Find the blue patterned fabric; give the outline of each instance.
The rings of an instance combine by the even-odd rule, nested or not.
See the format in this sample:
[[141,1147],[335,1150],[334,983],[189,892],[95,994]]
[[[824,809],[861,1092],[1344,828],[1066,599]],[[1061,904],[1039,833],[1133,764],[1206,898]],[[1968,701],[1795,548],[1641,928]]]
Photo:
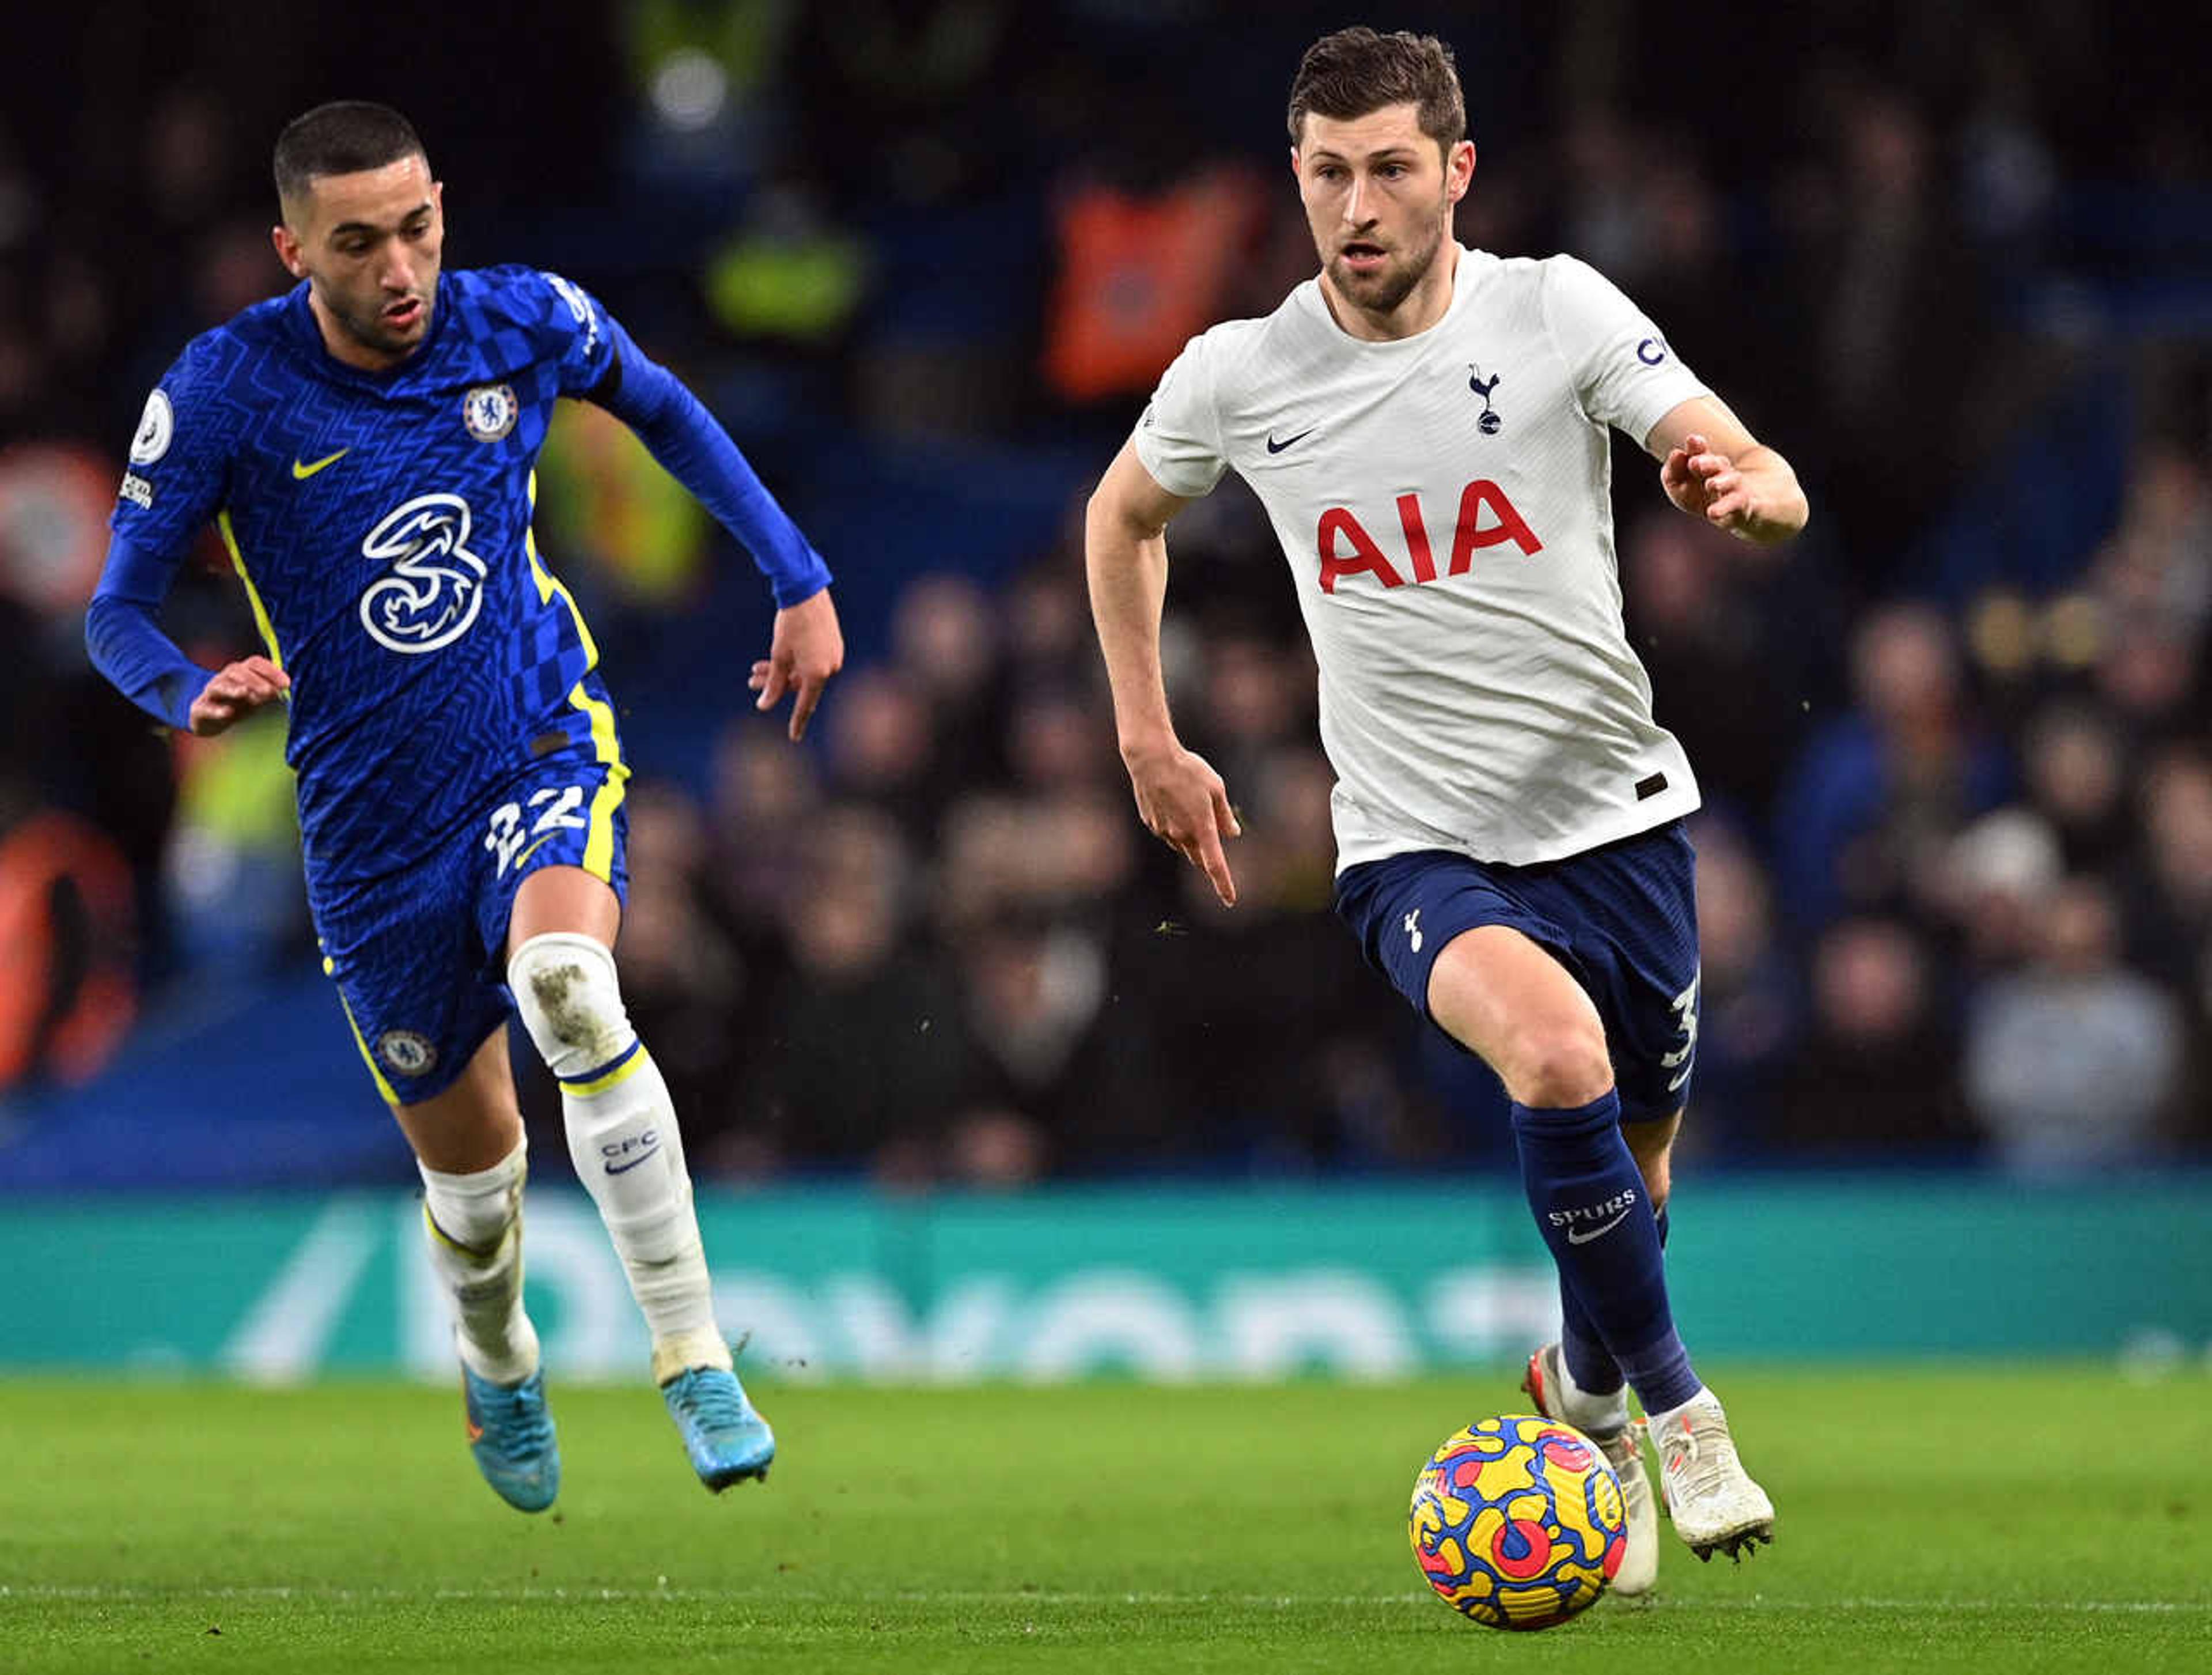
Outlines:
[[496,788],[551,751],[573,749],[608,764],[620,760],[614,724],[587,628],[535,550],[530,533],[533,469],[556,398],[588,392],[612,364],[623,336],[593,300],[567,281],[525,268],[444,274],[426,343],[397,368],[378,374],[345,367],[325,351],[304,284],[195,339],[162,381],[134,451],[113,526],[137,551],[173,561],[216,517],[250,595],[270,653],[292,679],[288,758],[295,770],[311,889],[391,876],[440,848]]

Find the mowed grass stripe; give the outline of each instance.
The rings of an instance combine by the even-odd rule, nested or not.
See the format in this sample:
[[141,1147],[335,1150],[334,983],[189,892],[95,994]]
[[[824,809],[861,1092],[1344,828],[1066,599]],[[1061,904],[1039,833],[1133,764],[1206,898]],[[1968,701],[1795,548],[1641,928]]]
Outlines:
[[1516,1369],[1405,1385],[889,1390],[769,1385],[759,1392],[785,1445],[769,1484],[709,1498],[695,1483],[651,1389],[553,1389],[568,1474],[557,1515],[528,1519],[503,1508],[473,1476],[451,1391],[337,1382],[300,1390],[54,1380],[0,1384],[0,1670],[530,1667],[534,1670],[691,1668],[971,1670],[1588,1670],[1593,1657],[1630,1659],[1641,1675],[1693,1667],[1825,1672],[2212,1668],[2212,1383],[2199,1371],[2147,1385],[2087,1368],[1708,1369],[1782,1515],[1777,1545],[1741,1565],[1699,1565],[1668,1536],[1656,1599],[1605,1602],[1578,1623],[1539,1635],[1504,1635],[1464,1624],[1419,1587],[1402,1523],[1413,1473],[1437,1440],[1473,1417],[1519,1406]]
[[[0,1598],[140,1603],[239,1600],[255,1601],[404,1602],[422,1600],[500,1603],[588,1601],[754,1604],[767,1602],[855,1605],[872,1602],[959,1605],[1152,1605],[1294,1609],[1331,1607],[1392,1609],[1434,1599],[1426,1589],[1371,1595],[1342,1595],[1323,1598],[1259,1594],[928,1590],[882,1591],[835,1594],[803,1589],[744,1588],[610,1588],[429,1589],[310,1587],[208,1588],[155,1590],[108,1587],[0,1587]],[[1955,1599],[1794,1599],[1756,1593],[1745,1598],[1700,1599],[1694,1609],[1880,1611],[2021,1611],[2102,1613],[2212,1613],[2212,1601]],[[1650,1611],[1693,1608],[1678,1600],[1656,1596],[1637,1603],[1618,1602],[1616,1609]]]

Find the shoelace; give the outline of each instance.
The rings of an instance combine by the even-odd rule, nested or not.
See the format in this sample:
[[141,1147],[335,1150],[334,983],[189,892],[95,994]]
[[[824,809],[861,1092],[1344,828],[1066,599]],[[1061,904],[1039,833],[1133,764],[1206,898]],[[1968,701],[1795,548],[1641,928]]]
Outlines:
[[497,1436],[504,1451],[525,1455],[544,1449],[552,1442],[553,1429],[547,1404],[526,1387],[508,1391],[495,1388],[479,1393],[479,1403],[487,1422],[485,1428]]
[[1632,1466],[1641,1471],[1643,1461],[1643,1442],[1648,1423],[1643,1417],[1636,1417],[1627,1422],[1611,1438],[1601,1440],[1599,1445],[1619,1475]]
[[675,1402],[702,1429],[712,1432],[736,1429],[750,1417],[734,1382],[708,1378],[702,1371],[695,1369],[680,1375],[672,1393]]

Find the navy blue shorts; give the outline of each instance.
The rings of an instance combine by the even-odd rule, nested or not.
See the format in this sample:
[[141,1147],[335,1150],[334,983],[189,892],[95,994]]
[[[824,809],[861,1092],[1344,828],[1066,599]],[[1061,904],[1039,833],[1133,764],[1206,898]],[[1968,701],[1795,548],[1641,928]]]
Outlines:
[[1425,1018],[1430,974],[1438,953],[1455,937],[1477,926],[1502,925],[1519,930],[1557,957],[1590,996],[1602,1020],[1626,1122],[1670,1117],[1686,1103],[1697,1041],[1698,987],[1693,848],[1680,819],[1562,861],[1524,867],[1484,863],[1448,850],[1419,850],[1351,867],[1337,879],[1334,906],[1360,939],[1366,957]]
[[507,926],[516,891],[527,874],[549,865],[578,866],[605,880],[626,901],[626,815],[622,805],[628,768],[566,754],[545,758],[497,793],[435,856],[398,877],[347,890],[309,889],[325,972],[333,978],[377,1090],[389,1104],[416,1104],[450,1087],[485,1039],[506,1023],[513,1004],[504,978]]

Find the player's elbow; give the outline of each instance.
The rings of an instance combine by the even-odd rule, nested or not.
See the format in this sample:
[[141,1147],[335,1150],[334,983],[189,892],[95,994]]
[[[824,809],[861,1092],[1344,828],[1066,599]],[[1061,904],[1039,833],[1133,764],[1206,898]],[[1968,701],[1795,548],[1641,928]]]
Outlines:
[[1086,550],[1095,557],[1127,552],[1163,535],[1164,522],[1150,517],[1124,493],[1117,492],[1111,476],[1095,490],[1085,504]]
[[132,615],[131,608],[112,595],[96,593],[86,608],[82,636],[91,667],[113,682],[120,643],[128,629],[125,620]]

